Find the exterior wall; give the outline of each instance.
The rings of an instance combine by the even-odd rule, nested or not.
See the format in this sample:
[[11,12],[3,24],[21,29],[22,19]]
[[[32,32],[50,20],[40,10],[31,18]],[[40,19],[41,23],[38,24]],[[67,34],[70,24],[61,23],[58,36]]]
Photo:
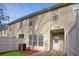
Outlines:
[[[72,27],[75,24],[75,18],[73,14],[73,5],[68,5],[69,6],[61,7],[61,8],[58,8],[58,11],[59,11],[59,19],[55,21],[53,21],[53,19],[52,19],[52,14],[51,14],[51,30],[60,29],[64,28],[64,44],[65,46],[64,47],[65,47],[64,49],[65,49],[65,52],[67,47],[66,47],[67,42],[66,42],[66,36],[67,36],[67,33]],[[52,13],[52,12],[51,13]]]
[[43,46],[36,46],[35,49],[43,50],[47,51],[50,50],[50,12],[49,12],[36,16],[36,19],[33,19],[34,23],[33,21],[34,24],[33,29],[33,33],[36,34],[43,34],[43,40],[44,38],[43,42]]
[[[55,29],[59,29],[63,28],[67,31],[69,31],[69,30],[75,23],[75,21],[73,13],[73,5],[68,5],[70,6],[66,6],[58,9],[59,15],[59,19],[55,21],[53,21],[52,16],[52,14],[51,15],[51,30]],[[51,12],[52,13],[52,10]]]
[[[29,35],[32,34],[32,35],[35,34],[43,34],[43,40],[44,38],[43,46],[35,46],[34,48],[37,50],[43,50],[47,51],[50,50],[50,12],[46,12],[48,13],[41,14],[33,17],[32,16],[33,24],[32,26],[29,26],[29,19],[26,19],[22,21],[23,27],[22,29],[18,29],[19,25],[20,22],[15,23],[9,26],[7,30],[8,33],[6,34],[11,37],[11,36],[15,36],[17,39],[19,34],[24,34],[24,44],[25,42],[28,48],[29,44]],[[11,26],[11,31],[10,29]]]

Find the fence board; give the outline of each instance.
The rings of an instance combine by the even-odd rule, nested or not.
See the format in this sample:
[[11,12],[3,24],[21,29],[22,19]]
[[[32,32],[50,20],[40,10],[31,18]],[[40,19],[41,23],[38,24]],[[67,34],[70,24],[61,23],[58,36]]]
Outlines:
[[18,48],[19,44],[23,43],[23,39],[20,39],[12,37],[0,37],[0,52],[10,51],[14,50],[18,50]]

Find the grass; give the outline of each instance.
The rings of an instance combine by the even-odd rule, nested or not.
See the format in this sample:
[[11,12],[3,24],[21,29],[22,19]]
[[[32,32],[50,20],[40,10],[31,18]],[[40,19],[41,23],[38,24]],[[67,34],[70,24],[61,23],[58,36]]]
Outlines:
[[29,54],[26,54],[18,52],[7,52],[9,53],[1,54],[0,55],[1,56],[29,56]]

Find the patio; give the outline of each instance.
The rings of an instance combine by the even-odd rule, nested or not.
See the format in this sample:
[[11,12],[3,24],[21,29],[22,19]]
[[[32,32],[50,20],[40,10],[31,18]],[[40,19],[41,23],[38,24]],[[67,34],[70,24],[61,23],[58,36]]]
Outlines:
[[41,52],[37,52],[33,54],[31,55],[33,56],[64,56],[64,53],[61,51],[39,51]]

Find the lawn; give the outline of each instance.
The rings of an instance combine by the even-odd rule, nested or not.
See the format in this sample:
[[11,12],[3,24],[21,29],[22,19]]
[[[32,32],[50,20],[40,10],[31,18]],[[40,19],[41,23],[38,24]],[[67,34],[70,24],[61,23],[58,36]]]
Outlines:
[[29,56],[29,54],[25,54],[20,52],[7,52],[9,53],[1,54],[0,55],[1,56]]

